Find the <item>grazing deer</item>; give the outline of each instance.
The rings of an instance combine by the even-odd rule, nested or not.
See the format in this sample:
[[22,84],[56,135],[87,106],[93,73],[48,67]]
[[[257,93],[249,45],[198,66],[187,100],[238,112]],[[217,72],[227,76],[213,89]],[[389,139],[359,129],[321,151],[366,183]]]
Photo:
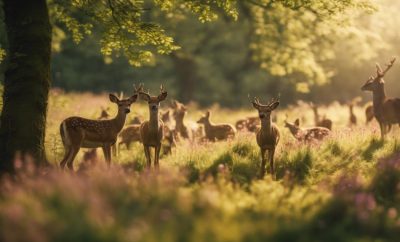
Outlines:
[[84,148],[93,148],[102,147],[107,164],[110,165],[111,161],[111,146],[116,142],[118,134],[123,127],[125,122],[127,113],[129,113],[131,104],[135,102],[139,94],[135,94],[129,98],[120,100],[115,95],[111,94],[109,96],[110,101],[118,105],[118,112],[115,118],[108,120],[92,120],[79,117],[69,117],[62,122],[60,126],[60,133],[65,150],[65,154],[63,159],[60,164],[61,168],[64,168],[66,164],[69,169],[73,170],[73,161],[81,147]]
[[101,107],[101,113],[99,117],[98,118],[99,120],[108,119],[110,116],[108,112],[109,108],[108,106],[107,108]]
[[314,103],[310,103],[310,105],[312,109],[314,114],[314,118],[315,126],[320,127],[324,127],[330,130],[332,130],[332,121],[324,116],[321,120],[320,117],[318,110],[318,106],[313,104]]
[[254,101],[250,101],[255,109],[257,109],[259,114],[259,118],[261,122],[261,129],[257,130],[256,137],[257,143],[260,148],[261,152],[261,157],[262,159],[260,173],[260,178],[263,178],[265,174],[266,164],[267,161],[265,155],[268,150],[268,159],[270,163],[270,169],[271,177],[274,173],[274,156],[276,147],[279,142],[280,138],[280,133],[277,125],[272,122],[271,114],[279,105],[279,101],[273,99],[268,103],[264,105],[259,102],[258,98],[254,98]]
[[160,94],[157,96],[151,96],[148,91],[147,93],[143,91],[143,85],[140,85],[138,89],[139,89],[139,97],[143,100],[148,102],[149,108],[149,120],[142,123],[140,129],[140,133],[142,141],[147,162],[147,168],[150,169],[151,165],[151,159],[150,148],[153,147],[155,148],[155,152],[154,165],[157,170],[159,167],[159,157],[161,146],[161,142],[163,138],[164,128],[163,121],[159,117],[159,109],[160,103],[166,99],[167,95],[167,90],[166,92],[161,84],[160,90]]
[[372,120],[374,117],[374,113],[373,106],[372,104],[368,104],[365,109],[366,123],[367,124],[372,121]]
[[223,140],[225,140],[229,138],[233,138],[235,136],[236,130],[231,124],[214,124],[214,123],[210,121],[210,111],[207,111],[206,114],[197,121],[198,124],[202,124],[204,125],[205,137],[207,139],[210,141]]
[[331,131],[328,129],[324,127],[300,128],[300,120],[296,119],[294,123],[290,123],[286,121],[285,122],[285,127],[287,127],[294,137],[299,141],[306,141],[306,142],[314,140],[321,140],[328,136],[329,135]]
[[371,76],[367,81],[361,88],[362,91],[371,91],[373,95],[373,109],[374,115],[380,126],[381,133],[381,137],[383,140],[385,136],[390,130],[392,124],[396,124],[400,123],[400,98],[387,98],[384,87],[384,82],[383,78],[385,75],[391,68],[396,60],[396,58],[393,58],[383,71],[378,63],[376,66],[376,77]]
[[118,147],[119,147],[124,144],[125,144],[126,148],[129,149],[130,144],[134,142],[140,142],[141,140],[140,131],[140,127],[141,125],[136,124],[134,125],[130,125],[126,127],[119,133],[118,138],[119,138]]

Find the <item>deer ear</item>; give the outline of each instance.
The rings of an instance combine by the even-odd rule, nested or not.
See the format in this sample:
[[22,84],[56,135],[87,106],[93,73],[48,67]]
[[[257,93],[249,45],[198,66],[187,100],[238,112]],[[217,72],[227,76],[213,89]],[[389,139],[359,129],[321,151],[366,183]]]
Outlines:
[[166,99],[167,95],[167,92],[165,91],[166,92],[162,92],[162,93],[158,95],[158,101],[160,102]]
[[280,102],[278,101],[272,104],[271,105],[270,107],[271,111],[275,109],[279,106]]
[[113,94],[109,94],[109,98],[111,102],[116,103],[119,101],[118,97],[117,97]]
[[294,123],[296,126],[300,126],[300,120],[298,119],[296,119]]
[[132,104],[133,103],[137,100],[138,96],[138,94],[135,94],[133,95],[129,98],[129,100]]
[[253,102],[252,103],[253,107],[256,109],[260,108],[259,107],[259,105],[257,103]]

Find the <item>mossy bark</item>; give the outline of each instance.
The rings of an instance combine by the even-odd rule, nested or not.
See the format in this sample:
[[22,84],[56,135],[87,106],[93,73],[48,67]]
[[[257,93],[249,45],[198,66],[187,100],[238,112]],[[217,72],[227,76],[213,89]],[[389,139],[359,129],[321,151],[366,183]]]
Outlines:
[[3,0],[3,6],[5,17],[6,31],[8,39],[8,49],[7,53],[8,61],[4,81],[3,108],[1,116],[0,131],[0,173],[13,172],[13,161],[17,151],[22,155],[31,155],[37,165],[42,165],[46,164],[44,145],[46,117],[50,76],[51,36],[51,28],[46,0]]

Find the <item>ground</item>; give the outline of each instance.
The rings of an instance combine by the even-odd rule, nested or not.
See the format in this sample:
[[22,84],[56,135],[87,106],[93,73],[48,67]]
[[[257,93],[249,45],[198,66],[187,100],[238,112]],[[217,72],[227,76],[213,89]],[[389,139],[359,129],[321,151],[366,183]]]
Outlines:
[[[29,165],[21,165],[16,161],[19,170],[18,177],[14,179],[3,178],[0,195],[0,241],[271,241],[396,241],[400,232],[400,164],[399,127],[395,128],[384,142],[380,140],[376,122],[366,125],[362,106],[355,109],[359,126],[348,128],[348,107],[335,104],[320,108],[320,113],[332,119],[334,126],[332,135],[324,141],[310,144],[301,144],[294,139],[283,124],[287,116],[291,122],[300,117],[304,126],[311,126],[313,122],[312,110],[301,103],[286,108],[280,107],[273,113],[283,136],[276,152],[276,174],[273,178],[268,174],[261,180],[257,178],[260,161],[260,153],[253,133],[241,133],[232,141],[202,144],[181,141],[171,155],[161,157],[159,173],[144,171],[145,160],[142,146],[136,143],[128,150],[121,148],[120,155],[113,160],[111,169],[106,167],[101,151],[97,151],[99,159],[94,167],[82,164],[83,149],[74,162],[76,173],[65,172],[55,168],[40,171]],[[52,91],[50,100],[46,146],[49,160],[55,167],[62,158],[63,152],[58,131],[60,122],[68,116],[77,115],[89,118],[98,118],[102,107],[111,106],[110,114],[114,115],[117,109],[108,100],[108,94],[68,94]],[[258,115],[249,103],[249,109],[233,110],[213,106],[211,119],[215,122],[226,122],[234,124],[240,118]],[[147,107],[142,102],[133,104],[128,119],[132,119],[136,114],[147,118]],[[190,104],[187,123],[194,123],[204,111]],[[161,105],[164,109],[169,105],[167,101]]]

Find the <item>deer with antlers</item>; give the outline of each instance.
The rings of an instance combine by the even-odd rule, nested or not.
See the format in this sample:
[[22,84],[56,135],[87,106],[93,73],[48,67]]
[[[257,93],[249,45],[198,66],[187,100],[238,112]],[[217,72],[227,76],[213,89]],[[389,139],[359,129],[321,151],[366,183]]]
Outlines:
[[361,88],[362,91],[371,91],[373,95],[373,109],[374,115],[380,126],[381,134],[381,138],[384,139],[385,135],[390,131],[392,124],[396,124],[400,123],[400,98],[387,98],[384,87],[384,82],[383,78],[387,72],[391,69],[395,62],[397,58],[393,58],[386,66],[386,67],[383,71],[379,64],[376,64],[376,76],[371,76]]
[[258,98],[255,97],[254,100],[250,100],[249,96],[249,100],[252,104],[254,108],[258,110],[259,116],[261,123],[261,127],[256,133],[256,139],[257,143],[260,148],[261,152],[261,160],[262,158],[260,173],[260,178],[264,177],[266,170],[266,164],[267,160],[265,156],[268,150],[268,158],[270,165],[270,172],[272,177],[274,173],[274,156],[276,147],[279,142],[280,138],[280,133],[277,125],[272,122],[271,114],[279,105],[279,99],[273,99],[266,104],[261,104]]
[[63,159],[60,164],[61,168],[64,168],[66,164],[69,169],[73,170],[73,160],[81,148],[93,148],[102,147],[107,164],[110,165],[111,161],[111,146],[116,142],[118,134],[124,126],[127,114],[129,113],[131,104],[135,102],[139,94],[135,94],[127,99],[123,99],[121,100],[113,94],[109,94],[110,101],[118,106],[118,112],[115,118],[108,120],[92,120],[79,117],[69,117],[62,122],[60,126],[60,133],[65,150],[65,154]]
[[140,127],[140,131],[141,141],[142,141],[147,162],[147,168],[150,169],[151,165],[151,159],[150,148],[153,147],[155,148],[155,152],[154,165],[156,169],[159,169],[159,159],[161,144],[163,138],[164,132],[164,126],[163,122],[159,117],[159,109],[160,103],[166,99],[167,95],[167,91],[164,90],[163,85],[161,85],[160,90],[160,94],[157,96],[151,96],[149,92],[143,92],[143,84],[141,84],[138,89],[134,88],[139,91],[138,92],[140,98],[148,103],[149,109],[149,120],[142,123]]

